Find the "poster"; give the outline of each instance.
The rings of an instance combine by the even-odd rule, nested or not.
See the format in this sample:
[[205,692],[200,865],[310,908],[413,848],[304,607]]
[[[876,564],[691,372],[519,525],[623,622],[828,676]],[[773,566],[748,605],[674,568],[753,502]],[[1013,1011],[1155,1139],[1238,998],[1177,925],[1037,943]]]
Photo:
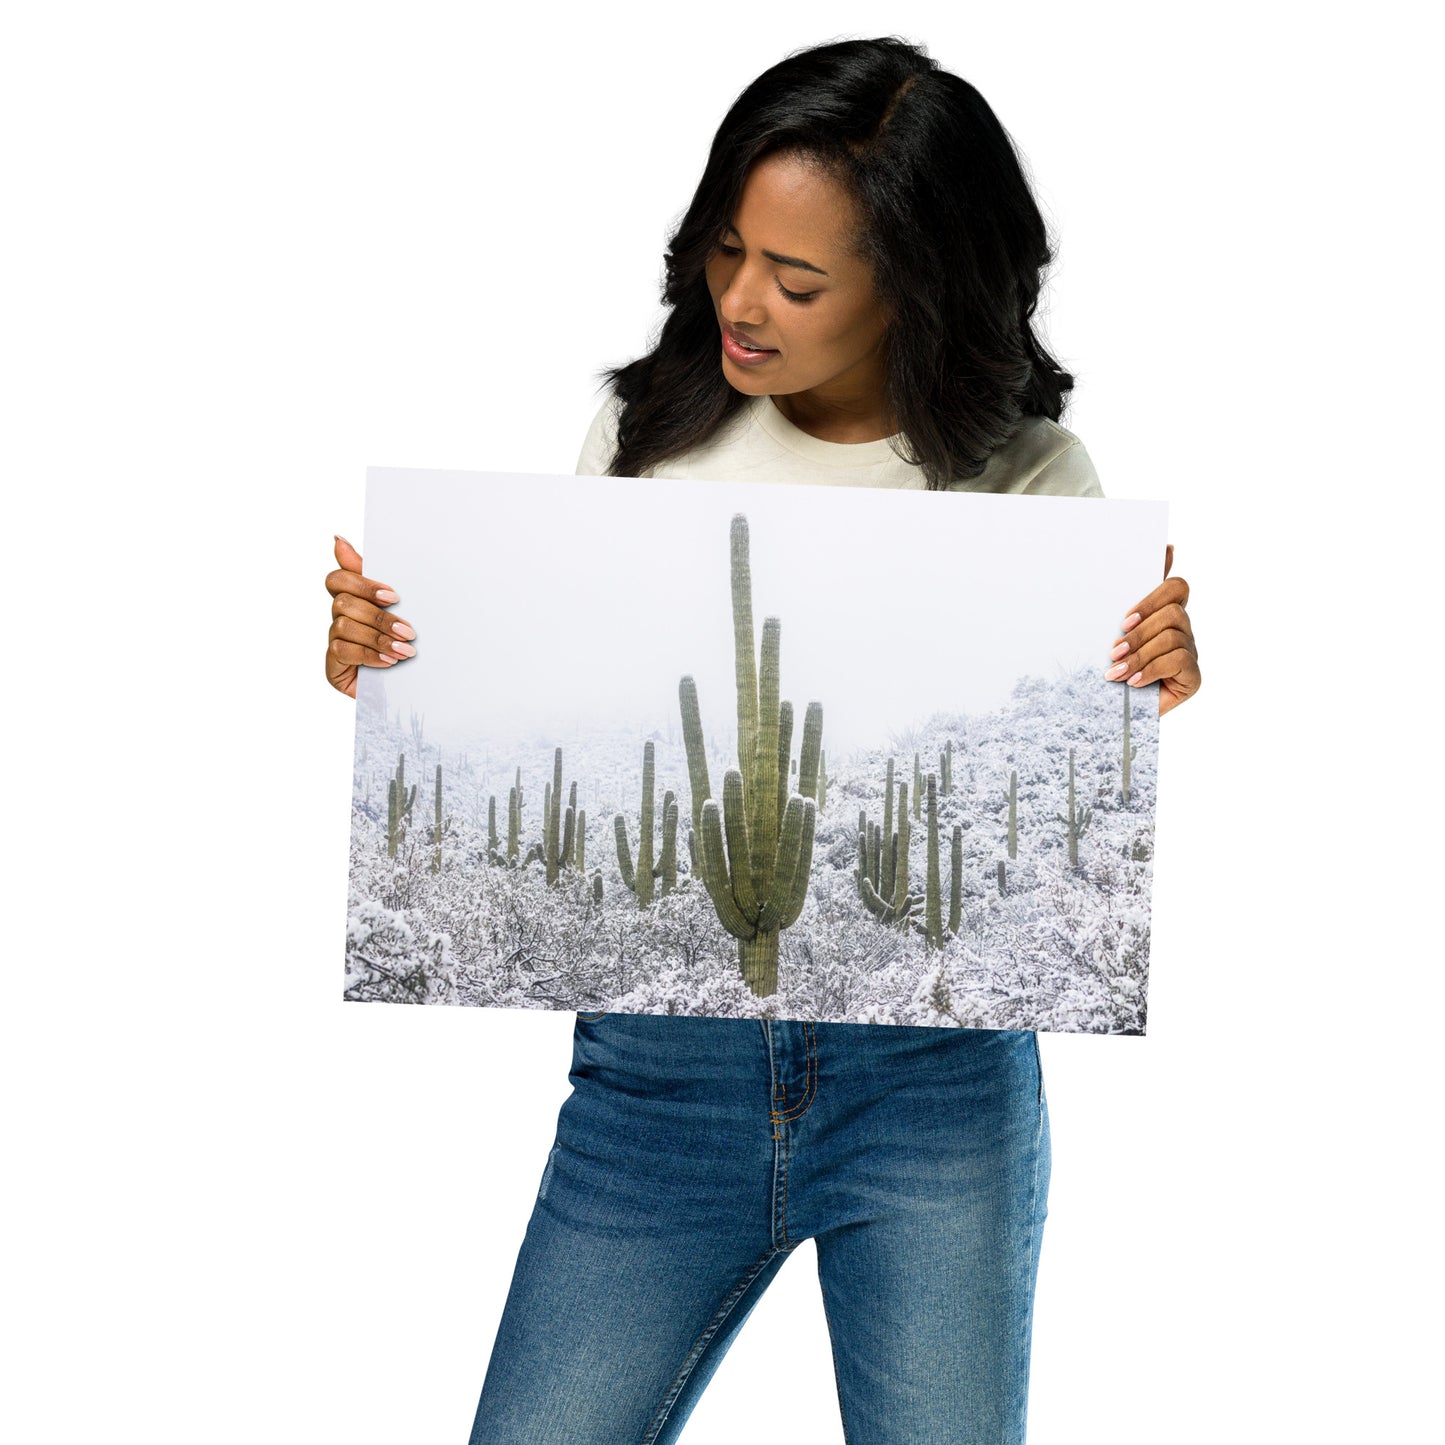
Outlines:
[[1134,688],[1103,677],[1124,613],[1161,578],[1168,508],[1157,501],[371,468],[366,491],[366,574],[400,592],[391,610],[417,629],[417,656],[388,668],[363,668],[358,682],[344,996],[348,1001],[791,1019],[869,1024],[1143,1034],[1146,1022],[1158,740],[1158,684]]

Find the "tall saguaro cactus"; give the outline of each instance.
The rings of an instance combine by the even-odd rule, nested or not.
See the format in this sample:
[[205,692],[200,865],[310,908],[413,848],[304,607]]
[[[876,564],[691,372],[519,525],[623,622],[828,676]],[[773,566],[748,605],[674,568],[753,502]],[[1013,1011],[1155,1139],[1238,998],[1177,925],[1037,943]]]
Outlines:
[[443,790],[442,783],[442,764],[437,762],[435,772],[435,818],[433,872],[440,873],[442,869]]
[[1130,801],[1131,779],[1131,765],[1137,749],[1131,744],[1131,719],[1130,695],[1133,690],[1126,685],[1123,689],[1124,697],[1122,767],[1122,802],[1127,805]]
[[662,895],[670,894],[676,883],[676,840],[678,809],[673,792],[668,789],[663,798],[663,840],[661,857],[654,864],[654,829],[655,749],[652,740],[644,743],[640,837],[635,868],[631,855],[625,818],[621,812],[614,815],[614,828],[619,868],[626,886],[634,893],[640,909],[650,906],[655,896],[654,879],[662,878]]
[[702,878],[722,925],[738,941],[740,970],[747,987],[764,998],[777,991],[780,934],[802,913],[811,869],[822,724],[822,704],[810,701],[805,713],[797,793],[786,796],[792,708],[780,698],[780,620],[764,618],[760,657],[755,653],[747,520],[741,512],[733,517],[729,534],[737,700],[739,767],[725,772],[721,808],[711,789],[696,685],[691,675],[680,679],[679,696]]
[[1010,859],[1016,859],[1017,855],[1017,774],[1016,770],[1012,770],[1010,774],[1008,825],[1008,852]]
[[577,812],[577,786],[574,780],[570,786],[569,801],[564,818],[561,807],[563,760],[562,748],[557,747],[554,752],[554,767],[552,784],[544,792],[544,831],[542,851],[548,886],[557,883],[563,868],[573,868],[575,853],[575,835]]
[[925,916],[925,937],[930,948],[942,947],[942,920],[940,864],[938,826],[938,778],[931,772],[927,778],[927,848]]
[[1068,811],[1067,816],[1056,815],[1058,821],[1065,823],[1068,829],[1068,842],[1070,866],[1078,868],[1078,840],[1087,827],[1092,817],[1092,809],[1086,805],[1075,806],[1074,750],[1071,746],[1069,756]]
[[406,789],[404,753],[400,753],[396,773],[388,782],[388,857],[395,857],[401,839],[409,821],[417,790],[416,784],[411,785],[409,794]]

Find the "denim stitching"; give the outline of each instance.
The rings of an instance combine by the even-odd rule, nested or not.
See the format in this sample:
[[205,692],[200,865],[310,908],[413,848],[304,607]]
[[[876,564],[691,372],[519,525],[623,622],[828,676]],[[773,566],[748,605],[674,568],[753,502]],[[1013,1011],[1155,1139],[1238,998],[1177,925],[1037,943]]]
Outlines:
[[806,1080],[803,1094],[798,1104],[778,1112],[777,1117],[784,1119],[796,1118],[807,1112],[816,1097],[817,1071],[817,1061],[815,1025],[810,1021],[803,1021],[805,1036],[808,1047]]
[[774,1254],[782,1252],[771,1246],[755,1263],[729,1294],[707,1325],[673,1379],[668,1393],[658,1411],[649,1425],[640,1445],[651,1445],[664,1425],[682,1387],[704,1349],[734,1306],[737,1300],[762,1270]]

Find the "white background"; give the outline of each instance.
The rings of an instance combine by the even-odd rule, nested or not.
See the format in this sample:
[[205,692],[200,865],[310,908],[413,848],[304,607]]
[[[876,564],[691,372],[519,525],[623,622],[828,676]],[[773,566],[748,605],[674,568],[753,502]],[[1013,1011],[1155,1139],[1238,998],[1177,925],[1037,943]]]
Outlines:
[[[1440,818],[1434,574],[1439,518],[1437,226],[1429,213],[1439,118],[1425,108],[1434,48],[1403,19],[1424,7],[825,4],[591,7],[265,4],[12,6],[0,38],[4,574],[10,602],[4,737],[7,908],[0,1072],[4,1096],[3,1434],[19,1441],[462,1443],[567,1082],[572,1016],[341,1004],[353,705],[322,681],[332,531],[358,542],[366,465],[569,472],[595,407],[595,369],[638,353],[654,320],[664,234],[691,194],[717,121],[741,85],[792,48],[844,34],[904,33],[982,89],[1027,156],[1062,249],[1047,317],[1053,349],[1080,377],[1071,414],[1111,496],[1165,498],[1206,679],[1199,695],[1162,720],[1150,1030],[1145,1040],[1045,1037],[1056,1155],[1035,1338],[1031,1443],[1421,1440],[1435,1421],[1438,1097],[1429,1063],[1440,1025],[1440,944],[1425,907],[1438,882]],[[840,1440],[822,1307],[807,1245],[772,1285],[695,1412],[687,1441]]]

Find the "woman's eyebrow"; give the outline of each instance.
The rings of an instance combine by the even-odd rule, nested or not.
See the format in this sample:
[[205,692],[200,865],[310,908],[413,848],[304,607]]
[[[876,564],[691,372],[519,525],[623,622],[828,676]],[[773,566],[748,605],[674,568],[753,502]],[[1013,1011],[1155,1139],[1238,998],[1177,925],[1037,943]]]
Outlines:
[[[785,256],[768,250],[763,250],[761,254],[778,264],[803,270],[826,277],[829,273],[807,261],[799,258]],[[737,236],[741,240],[741,235],[735,226],[727,225],[724,230]]]

